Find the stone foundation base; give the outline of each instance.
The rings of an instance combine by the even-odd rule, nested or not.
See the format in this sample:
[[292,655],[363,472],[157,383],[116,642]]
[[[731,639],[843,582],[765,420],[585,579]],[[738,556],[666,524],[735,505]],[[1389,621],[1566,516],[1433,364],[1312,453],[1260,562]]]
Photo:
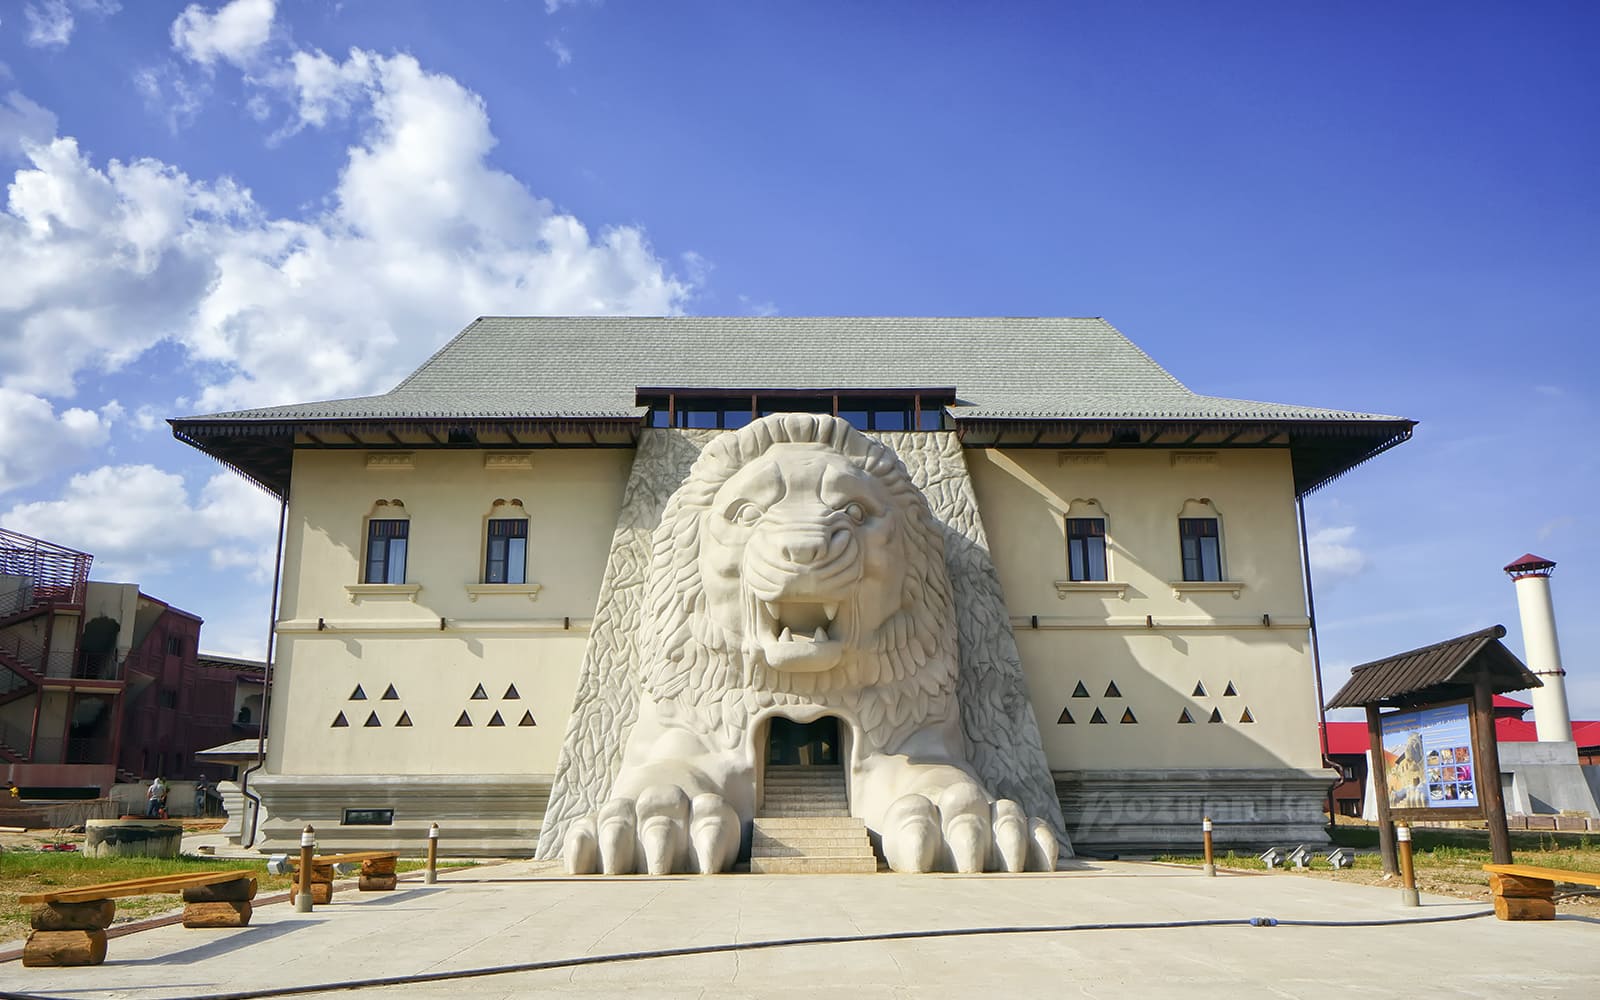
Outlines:
[[[531,857],[534,853],[552,779],[547,775],[439,775],[417,776],[373,775],[277,775],[257,773],[250,781],[251,790],[261,795],[267,816],[253,847],[264,852],[298,854],[301,832],[306,824],[314,826],[319,855],[358,850],[397,850],[404,856],[420,856],[426,853],[428,829],[433,822],[440,826],[439,854],[448,857]],[[391,825],[343,825],[345,810],[394,810]]]
[[1202,819],[1209,815],[1214,823],[1214,842],[1218,851],[1258,851],[1270,846],[1327,845],[1325,806],[1328,791],[1339,777],[1331,770],[1198,768],[1107,771],[1056,771],[1053,776],[1074,849],[1080,854],[1104,856],[1174,853],[1199,854],[1202,849]]

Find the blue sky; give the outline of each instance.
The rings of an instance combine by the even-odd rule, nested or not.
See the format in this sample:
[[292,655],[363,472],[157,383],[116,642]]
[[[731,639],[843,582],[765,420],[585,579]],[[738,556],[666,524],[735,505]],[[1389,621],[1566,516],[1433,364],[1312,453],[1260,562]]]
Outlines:
[[1521,651],[1513,588],[1498,568],[1529,549],[1560,562],[1553,583],[1575,717],[1600,718],[1600,551],[1585,504],[1600,491],[1593,328],[1600,311],[1600,11],[1591,4],[783,3],[236,1],[225,5],[99,0],[0,0],[0,486],[0,523],[96,553],[97,577],[126,579],[205,618],[207,648],[250,655],[264,647],[275,509],[169,434],[167,416],[385,390],[473,317],[487,312],[1104,315],[1197,392],[1398,414],[1422,421],[1415,439],[1309,499],[1325,674],[1337,687],[1349,665],[1500,622]]

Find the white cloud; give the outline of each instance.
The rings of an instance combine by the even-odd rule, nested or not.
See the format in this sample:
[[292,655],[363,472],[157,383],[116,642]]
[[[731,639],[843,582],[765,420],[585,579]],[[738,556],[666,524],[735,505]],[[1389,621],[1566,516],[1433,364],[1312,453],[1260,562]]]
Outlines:
[[80,459],[107,440],[111,424],[121,416],[122,408],[113,401],[98,413],[80,408],[70,408],[58,414],[50,402],[38,396],[0,386],[0,493],[45,479],[63,464]]
[[270,39],[275,13],[275,0],[233,0],[211,14],[199,4],[190,4],[173,22],[170,31],[173,48],[186,59],[210,67],[220,60],[242,68],[247,67]]
[[25,155],[26,145],[47,143],[54,137],[57,124],[56,115],[14,90],[0,98],[0,163],[21,160]]
[[568,46],[558,38],[550,38],[546,43],[546,47],[555,55],[558,66],[564,67],[572,63],[572,53]]
[[177,561],[194,552],[207,552],[214,569],[241,569],[252,581],[270,580],[277,521],[277,503],[232,473],[217,473],[206,482],[192,501],[182,477],[148,465],[104,466],[71,478],[61,499],[19,504],[0,517],[0,525],[94,554],[96,577],[141,581],[171,570]]
[[1348,544],[1356,532],[1354,525],[1319,529],[1310,533],[1307,539],[1310,560],[1314,579],[1326,582],[1337,579],[1358,576],[1367,566],[1367,556],[1356,547]]
[[61,48],[68,45],[76,26],[76,14],[83,13],[106,17],[121,9],[117,0],[40,0],[26,4],[23,13],[29,27],[25,41],[29,46],[43,48]]
[[636,227],[592,231],[486,160],[495,143],[483,100],[448,76],[427,73],[410,55],[387,57],[357,50],[341,63],[321,53],[300,53],[276,70],[302,128],[356,119],[360,133],[321,214],[306,218],[272,217],[232,180],[196,181],[171,165],[150,159],[95,165],[69,137],[25,146],[30,164],[14,174],[0,227],[0,385],[37,395],[70,396],[79,371],[116,370],[163,339],[181,345],[195,366],[197,410],[362,394],[386,389],[474,316],[495,313],[570,314],[676,312],[695,283],[672,273]]

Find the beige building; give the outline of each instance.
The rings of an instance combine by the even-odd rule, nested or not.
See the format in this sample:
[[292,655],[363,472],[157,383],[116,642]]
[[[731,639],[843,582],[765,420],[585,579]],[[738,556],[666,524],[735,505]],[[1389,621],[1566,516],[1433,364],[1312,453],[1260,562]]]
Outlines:
[[[174,433],[283,498],[286,509],[265,764],[247,779],[269,814],[256,844],[281,849],[310,821],[325,845],[414,843],[432,821],[448,830],[452,850],[554,856],[597,816],[604,841],[606,800],[630,765],[635,718],[665,697],[648,677],[660,641],[647,595],[673,542],[669,518],[722,439],[750,438],[766,414],[814,414],[804,428],[842,455],[889,454],[915,485],[906,502],[941,526],[953,617],[949,718],[967,758],[949,763],[1031,823],[1054,830],[1063,852],[1129,852],[1193,843],[1201,814],[1214,816],[1221,844],[1319,840],[1325,796],[1337,775],[1322,760],[1298,499],[1411,435],[1405,418],[1195,395],[1100,319],[480,318],[390,393],[379,396],[174,419]],[[748,698],[747,733],[730,738],[754,773],[754,793],[723,789],[748,855],[778,766],[841,767],[839,807],[862,820],[881,854],[886,820],[870,808],[864,746],[891,753],[902,736],[869,739],[862,718],[899,718],[898,696],[881,683],[883,706],[834,708],[819,695]],[[837,640],[836,604],[805,622],[819,649]],[[763,601],[774,616],[799,623],[805,613]],[[718,599],[679,581],[702,611]],[[906,644],[936,659],[934,638]],[[1005,810],[993,805],[996,851]]]

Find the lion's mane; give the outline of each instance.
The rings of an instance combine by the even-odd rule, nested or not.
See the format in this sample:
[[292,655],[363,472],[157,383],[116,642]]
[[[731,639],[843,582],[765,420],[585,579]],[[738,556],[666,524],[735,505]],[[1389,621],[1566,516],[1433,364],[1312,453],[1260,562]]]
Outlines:
[[[759,419],[734,432],[720,435],[702,451],[686,480],[669,500],[653,539],[653,556],[646,586],[646,629],[640,680],[647,696],[656,699],[663,721],[686,726],[730,746],[742,739],[752,716],[771,706],[817,706],[842,710],[857,719],[864,750],[890,750],[925,721],[949,712],[957,674],[957,644],[952,589],[943,555],[943,531],[895,452],[831,415],[783,414]],[[706,614],[699,562],[704,520],[719,489],[736,473],[781,443],[819,443],[829,447],[888,488],[903,536],[908,567],[901,584],[901,605],[864,647],[850,652],[839,666],[820,674],[786,672],[747,661],[739,642]]]

